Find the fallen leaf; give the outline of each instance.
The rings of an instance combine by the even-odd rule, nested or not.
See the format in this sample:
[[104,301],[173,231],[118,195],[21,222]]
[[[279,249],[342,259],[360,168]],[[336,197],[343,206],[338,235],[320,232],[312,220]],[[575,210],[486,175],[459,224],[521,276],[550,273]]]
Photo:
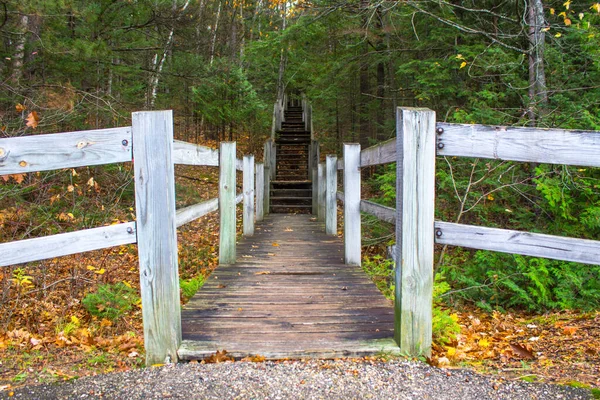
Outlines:
[[222,289],[227,287],[227,285],[221,284],[220,283],[217,287],[217,288]]
[[578,327],[572,326],[564,326],[563,329],[563,333],[566,335],[573,335],[578,329]]
[[218,363],[228,361],[234,361],[233,357],[227,355],[227,351],[225,350],[220,350],[222,351],[217,350],[217,352],[213,354],[204,361],[207,363]]
[[27,117],[26,120],[26,126],[30,127],[34,129],[37,128],[37,127],[39,123],[39,116],[37,112],[36,111],[32,111]]
[[254,355],[252,356],[248,356],[241,359],[241,361],[252,362],[263,362],[265,361],[265,357],[260,355]]
[[20,103],[18,103],[15,107],[17,112],[23,112],[26,108],[25,106]]
[[255,275],[268,275],[272,273],[269,271],[259,271],[261,272],[256,272]]
[[510,343],[510,346],[513,353],[517,356],[524,359],[533,359],[535,358],[532,352],[529,350],[517,344]]
[[272,246],[277,247],[280,245],[277,243],[272,243]]

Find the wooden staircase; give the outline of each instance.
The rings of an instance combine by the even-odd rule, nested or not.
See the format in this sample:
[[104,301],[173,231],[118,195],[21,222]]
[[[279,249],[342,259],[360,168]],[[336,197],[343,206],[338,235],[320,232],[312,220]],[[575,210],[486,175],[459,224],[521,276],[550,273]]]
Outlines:
[[276,146],[276,175],[275,180],[271,182],[271,190],[270,197],[271,201],[270,212],[275,213],[312,213],[312,185],[309,175],[309,150],[311,142],[311,132],[306,128],[303,119],[303,110],[301,105],[291,101],[284,113],[284,120],[281,125],[281,130],[277,131],[275,142]]

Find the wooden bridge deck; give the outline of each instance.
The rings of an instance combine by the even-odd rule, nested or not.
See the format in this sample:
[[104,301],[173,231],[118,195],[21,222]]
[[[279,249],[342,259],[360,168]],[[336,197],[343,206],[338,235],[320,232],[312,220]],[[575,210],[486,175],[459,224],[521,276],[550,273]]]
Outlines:
[[202,288],[182,310],[182,328],[183,342],[179,352],[180,359],[202,359],[223,348],[236,359],[256,354],[271,359],[315,357],[326,358],[369,355],[381,352],[399,352],[393,340],[393,305],[381,294],[360,267],[344,265],[343,260],[343,243],[339,238],[325,235],[323,224],[316,222],[309,215],[271,214],[261,223],[257,225],[255,235],[244,239],[238,244],[236,265],[220,265]]

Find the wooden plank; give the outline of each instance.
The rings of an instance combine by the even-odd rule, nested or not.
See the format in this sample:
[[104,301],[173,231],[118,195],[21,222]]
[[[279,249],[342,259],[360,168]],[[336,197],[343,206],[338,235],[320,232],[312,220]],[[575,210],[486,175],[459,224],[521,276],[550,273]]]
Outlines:
[[600,131],[583,131],[533,128],[525,127],[511,127],[438,123],[437,128],[444,131],[438,135],[438,155],[449,156],[477,157],[504,160],[600,167]]
[[435,225],[436,233],[436,243],[516,254],[596,265],[600,265],[600,241],[571,238],[503,229],[491,228],[436,221]]
[[319,163],[317,168],[318,180],[318,190],[317,197],[318,195],[317,201],[318,205],[317,212],[317,217],[319,221],[325,221],[326,207],[326,188],[325,163]]
[[344,144],[344,246],[344,259],[346,264],[361,266],[361,228],[360,205],[361,187],[360,162],[360,144]]
[[175,140],[173,146],[173,161],[175,164],[179,164],[201,166],[219,166],[219,154],[218,150],[207,147],[181,141]]
[[57,257],[116,246],[134,243],[136,242],[136,229],[135,222],[129,222],[120,224],[89,229],[43,237],[4,243],[0,244],[0,267]]
[[246,155],[243,159],[243,234],[246,236],[252,236],[254,233],[254,203],[255,199],[254,192],[254,171],[255,173],[254,159],[254,155]]
[[327,155],[326,160],[326,216],[325,220],[326,224],[326,234],[331,235],[337,235],[337,203],[336,199],[337,187],[337,155]]
[[318,141],[312,141],[311,146],[312,150],[310,160],[311,160],[310,169],[311,178],[312,184],[312,215],[318,215],[318,197],[319,183],[318,166],[320,158],[320,146]]
[[381,220],[392,224],[396,224],[396,209],[378,204],[367,200],[361,200],[360,208],[362,212],[364,212],[374,216]]
[[256,179],[255,183],[256,201],[256,221],[259,222],[264,219],[264,211],[265,207],[264,202],[265,189],[264,184],[265,175],[264,168],[264,163],[256,163]]
[[131,127],[104,129],[17,137],[0,139],[0,175],[27,173],[41,171],[125,162],[132,161],[132,138]]
[[220,147],[220,166],[219,189],[219,208],[220,212],[219,237],[219,264],[235,264],[236,254],[236,168],[236,142],[221,142]]
[[181,341],[181,328],[177,247],[174,169],[172,156],[173,138],[173,126],[172,111],[150,111],[132,113],[132,127],[134,146],[135,203],[136,207],[140,278],[146,359],[146,365],[177,361],[177,350]]
[[419,108],[397,108],[397,194],[396,239],[398,244],[396,260],[401,260],[401,266],[396,265],[395,284],[395,311],[396,315],[395,328],[395,338],[404,353],[414,356],[430,354],[432,337],[432,292],[433,288],[434,220],[435,156],[436,147],[435,111]]
[[392,138],[392,139],[385,141],[374,146],[368,148],[361,151],[360,162],[360,166],[364,167],[385,164],[393,162],[396,162],[396,138]]
[[210,213],[218,210],[218,198],[214,198],[191,206],[180,209],[176,211],[176,226],[179,227],[184,225]]
[[344,168],[344,162],[343,158],[339,158],[337,162],[337,170],[343,170]]

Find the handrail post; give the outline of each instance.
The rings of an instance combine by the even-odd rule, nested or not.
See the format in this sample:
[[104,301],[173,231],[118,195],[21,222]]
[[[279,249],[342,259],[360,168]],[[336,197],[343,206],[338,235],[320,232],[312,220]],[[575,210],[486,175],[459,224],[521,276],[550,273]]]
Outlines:
[[331,235],[337,235],[337,199],[336,195],[337,191],[337,155],[327,155],[326,160],[326,234]]
[[246,236],[252,236],[254,233],[254,191],[254,155],[247,155],[243,157],[243,234]]
[[319,142],[312,140],[311,143],[311,148],[309,162],[309,171],[312,183],[312,214],[317,215],[318,213],[318,168],[317,166],[319,162],[320,157]]
[[427,109],[417,108],[397,108],[397,174],[396,231],[395,308],[395,340],[405,354],[413,356],[430,355],[432,339],[432,302],[433,280],[435,160],[436,153],[435,112]]
[[319,163],[318,166],[318,214],[317,216],[319,221],[325,221],[326,207],[325,200],[326,202],[326,184],[325,167],[325,163]]
[[256,195],[256,222],[264,220],[264,197],[265,189],[264,184],[265,176],[264,167],[264,163],[256,163],[255,187]]
[[361,266],[361,223],[360,208],[361,186],[360,159],[360,154],[361,148],[360,144],[344,144],[344,251],[345,264]]
[[264,215],[268,215],[270,212],[270,194],[271,172],[271,155],[270,157],[271,149],[271,144],[270,146],[271,138],[265,142],[264,147],[264,157],[263,155],[264,163],[264,194],[263,203]]
[[219,156],[220,156],[219,163],[220,170],[219,181],[219,210],[220,214],[219,237],[219,264],[234,264],[236,259],[236,142],[221,142]]
[[140,284],[146,357],[146,365],[177,361],[177,351],[181,343],[181,324],[177,245],[174,167],[172,159],[173,137],[173,124],[172,111],[149,111],[132,113],[132,125],[134,165],[137,237],[140,271]]
[[270,153],[269,151],[270,158],[270,172],[271,174],[270,179],[272,180],[276,180],[277,172],[277,166],[276,162],[277,156],[277,148],[276,144],[274,140],[270,140]]

